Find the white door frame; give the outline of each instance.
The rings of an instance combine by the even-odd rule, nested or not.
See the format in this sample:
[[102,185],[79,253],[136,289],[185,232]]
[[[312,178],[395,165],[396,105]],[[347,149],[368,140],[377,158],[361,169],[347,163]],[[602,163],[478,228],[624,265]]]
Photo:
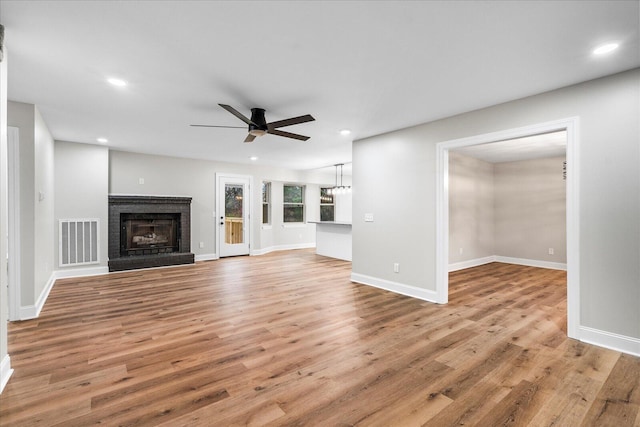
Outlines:
[[448,164],[449,150],[456,148],[482,144],[564,130],[567,134],[567,147],[566,151],[567,171],[566,200],[567,266],[567,329],[569,338],[579,338],[580,315],[580,293],[579,266],[580,262],[579,243],[579,121],[578,116],[554,121],[548,122],[438,143],[436,147],[436,250],[436,303],[448,303],[449,212],[448,205],[449,196],[448,179],[449,169]]
[[8,169],[8,249],[7,253],[8,257],[8,297],[9,319],[10,321],[20,320],[20,311],[21,305],[20,290],[20,269],[21,265],[20,228],[20,170],[19,166],[20,162],[19,149],[19,128],[15,127],[7,127]]
[[249,255],[252,235],[252,216],[253,203],[250,202],[253,200],[253,177],[249,175],[245,175],[224,173],[216,173],[215,176],[216,181],[215,190],[216,191],[215,204],[216,208],[214,217],[215,221],[216,243],[216,257],[221,258],[221,242],[223,234],[220,231],[220,217],[224,212],[224,205],[221,204],[220,185],[221,180],[226,179],[237,179],[248,180],[249,183],[247,204],[248,218],[247,224],[245,224],[247,235],[246,233],[247,242],[249,245]]

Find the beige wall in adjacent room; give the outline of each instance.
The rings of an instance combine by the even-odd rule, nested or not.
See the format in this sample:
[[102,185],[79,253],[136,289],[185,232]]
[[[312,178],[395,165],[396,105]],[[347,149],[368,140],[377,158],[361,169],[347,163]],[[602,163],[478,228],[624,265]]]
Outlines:
[[[565,157],[499,163],[494,164],[495,202],[495,255],[530,260],[539,260],[566,264],[566,182],[563,178],[562,168]],[[549,248],[553,249],[554,254],[549,254]]]
[[[475,260],[493,255],[530,261],[540,261],[566,264],[566,183],[562,175],[562,167],[565,157],[559,157],[496,163],[490,163],[450,150],[449,157],[449,264]],[[549,248],[553,249],[554,254],[549,254]]]
[[490,163],[450,151],[449,156],[449,264],[495,255],[494,204],[494,165]]

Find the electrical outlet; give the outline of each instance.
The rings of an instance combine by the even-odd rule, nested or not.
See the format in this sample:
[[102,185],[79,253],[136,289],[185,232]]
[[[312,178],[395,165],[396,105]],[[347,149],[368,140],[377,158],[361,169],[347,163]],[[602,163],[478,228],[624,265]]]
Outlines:
[[394,263],[393,268],[393,269],[395,273],[399,273],[399,263]]
[[459,248],[459,254],[462,255],[463,253],[463,248]]
[[204,242],[199,242],[199,248],[204,248],[205,244],[204,246]]
[[144,178],[139,178],[139,180],[138,180],[140,185],[143,185],[145,182]]
[[550,255],[554,255],[554,248],[549,248],[548,250],[548,254]]
[[364,221],[367,222],[373,222],[374,220],[374,218],[373,213],[365,213],[364,217]]

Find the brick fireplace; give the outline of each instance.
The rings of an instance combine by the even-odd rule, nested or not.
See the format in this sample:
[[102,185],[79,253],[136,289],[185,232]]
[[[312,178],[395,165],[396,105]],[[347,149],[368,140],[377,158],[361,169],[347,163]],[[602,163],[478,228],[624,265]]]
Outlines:
[[116,271],[183,264],[189,264],[194,262],[194,254],[190,252],[190,197],[115,195],[109,195],[109,259],[108,263],[109,271]]

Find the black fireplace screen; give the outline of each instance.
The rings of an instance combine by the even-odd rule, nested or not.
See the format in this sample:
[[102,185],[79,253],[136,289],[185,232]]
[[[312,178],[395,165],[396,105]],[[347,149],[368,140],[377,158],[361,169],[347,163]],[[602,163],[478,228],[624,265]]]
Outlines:
[[150,255],[164,253],[179,252],[179,238],[180,214],[121,214],[121,256],[144,255]]

